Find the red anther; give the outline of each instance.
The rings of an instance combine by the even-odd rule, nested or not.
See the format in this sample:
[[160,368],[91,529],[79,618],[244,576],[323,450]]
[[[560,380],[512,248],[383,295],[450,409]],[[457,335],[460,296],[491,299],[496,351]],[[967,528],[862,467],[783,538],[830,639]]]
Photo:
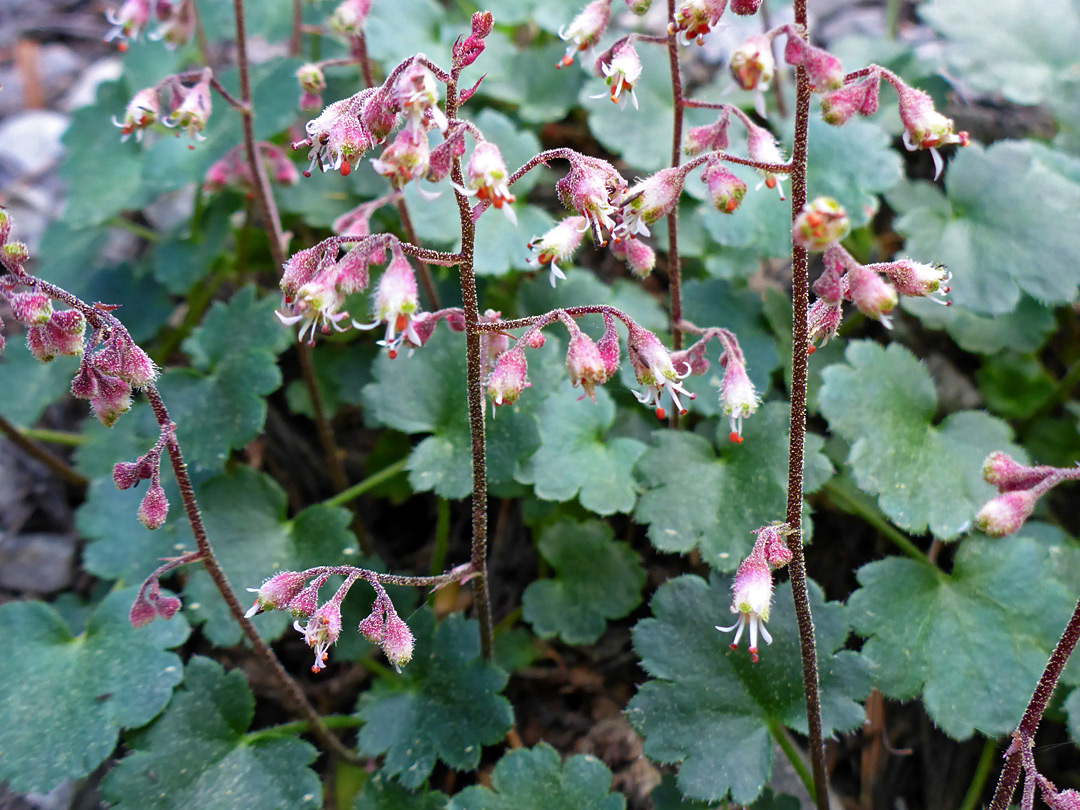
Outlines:
[[738,432],[732,431],[729,435],[729,440],[736,444],[740,444],[743,442],[743,438]]
[[807,356],[811,355],[815,352],[817,347],[812,345],[809,345],[807,349]]
[[688,399],[692,400],[696,399],[696,394],[691,392],[688,396]]
[[124,53],[128,51],[129,46],[126,41],[121,40],[117,44],[117,49],[120,53]]
[[351,171],[351,166],[347,160],[343,160],[339,168],[339,172],[341,176],[348,176]]
[[953,301],[946,301],[945,304],[945,306],[952,306]]
[[187,147],[188,149],[193,151],[195,148],[196,147],[192,144],[189,144]]
[[777,182],[775,176],[771,175],[765,179],[765,186],[770,189],[776,188]]
[[396,349],[392,349],[388,350],[388,357],[391,359],[396,359],[398,353],[397,353]]
[[661,407],[656,407],[655,414],[658,420],[663,421],[666,417],[666,413],[665,409]]
[[728,200],[725,206],[726,211],[730,213],[734,212],[739,205],[739,201],[733,197],[728,199]]
[[681,408],[679,412],[680,415],[684,415],[688,414],[688,410],[684,408]]
[[309,170],[303,170],[302,175],[306,178],[310,178],[311,176],[311,171]]
[[560,60],[556,65],[556,69],[560,69],[564,67],[570,66],[573,62],[573,56],[567,52]]
[[731,650],[736,650],[738,649],[738,645],[734,643],[732,643],[728,645]]
[[950,286],[945,286],[941,288],[944,293],[948,293],[952,290]]
[[400,332],[405,329],[407,324],[407,320],[406,316],[402,314],[397,314],[395,322],[395,331]]
[[749,649],[749,651],[753,663],[758,663],[759,661],[758,652],[758,648],[754,647]]

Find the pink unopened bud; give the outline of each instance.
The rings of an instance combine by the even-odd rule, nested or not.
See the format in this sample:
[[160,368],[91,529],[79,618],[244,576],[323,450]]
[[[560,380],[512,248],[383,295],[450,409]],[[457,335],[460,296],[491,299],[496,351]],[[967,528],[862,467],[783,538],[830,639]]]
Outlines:
[[[106,375],[98,375],[96,382],[96,391],[89,397],[91,408],[97,418],[107,427],[111,427],[119,417],[131,408],[131,386],[127,383],[120,379]],[[79,396],[75,391],[75,382],[73,381],[72,393]]]
[[296,252],[283,266],[283,274],[279,285],[283,292],[287,303],[291,302],[300,288],[313,280],[317,274],[334,260],[336,253],[328,256],[327,247],[321,243],[314,247]]
[[726,108],[715,122],[708,125],[690,128],[687,132],[684,150],[686,154],[692,156],[712,151],[721,151],[727,149],[730,143],[728,131],[729,125],[729,113]]
[[582,387],[588,397],[595,403],[594,386],[604,384],[609,378],[607,366],[601,353],[595,342],[578,328],[571,337],[566,358],[566,363],[573,388]]
[[841,87],[845,74],[840,60],[829,52],[811,45],[795,33],[789,30],[783,57],[787,63],[796,66],[802,65],[806,70],[812,91],[821,93]]
[[494,406],[511,405],[516,401],[524,389],[531,385],[527,380],[527,362],[525,356],[524,349],[520,347],[515,347],[499,355],[488,378],[486,386],[488,395]]
[[485,45],[483,40],[492,32],[494,23],[493,15],[488,11],[482,11],[472,14],[470,35],[463,40],[459,39],[455,44],[452,53],[453,63],[459,67],[465,67],[473,63],[484,49]]
[[862,313],[879,321],[888,328],[891,328],[890,314],[898,303],[898,295],[896,289],[888,282],[883,279],[875,271],[857,264],[848,271],[847,277],[848,295],[850,299]]
[[831,125],[838,126],[844,124],[854,115],[869,116],[876,112],[878,106],[880,75],[876,70],[865,78],[824,93],[821,99],[821,107],[823,120]]
[[267,579],[259,589],[247,589],[256,594],[255,603],[244,615],[248,618],[268,610],[284,610],[303,589],[308,578],[302,572],[286,571],[277,574]]
[[709,160],[702,172],[701,179],[707,185],[710,201],[716,209],[722,213],[731,214],[738,208],[746,193],[746,184],[718,160]]
[[569,43],[564,56],[556,66],[560,68],[572,64],[575,52],[588,50],[596,44],[606,29],[610,20],[610,12],[611,0],[593,0],[566,26],[559,30],[559,37]]
[[70,390],[74,397],[82,399],[91,399],[97,392],[100,373],[88,365],[84,362],[80,367],[79,371],[73,379]]
[[1008,491],[985,503],[974,518],[976,527],[991,537],[1003,537],[1014,533],[1021,527],[1031,514],[1041,494],[1037,489]]
[[632,238],[639,234],[649,235],[648,225],[653,223],[673,210],[680,197],[685,177],[685,169],[676,167],[661,170],[627,190],[621,199],[621,223],[613,230],[613,234],[620,239]]
[[699,376],[705,373],[709,368],[710,364],[706,354],[707,345],[701,340],[686,349],[671,353],[672,364],[677,368],[688,368],[691,376]]
[[842,309],[839,301],[833,302],[820,298],[814,302],[807,315],[809,344],[807,354],[812,354],[816,349],[819,342],[822,347],[837,334],[842,318]]
[[900,294],[912,297],[925,297],[937,293],[939,302],[948,304],[945,296],[950,290],[948,283],[950,275],[943,266],[918,263],[907,258],[892,262],[870,265],[872,269],[885,273]]
[[604,362],[606,374],[609,380],[618,369],[620,362],[620,346],[614,317],[606,312],[602,315],[605,326],[605,330],[601,338],[597,343],[597,347]]
[[140,467],[138,463],[120,462],[114,465],[112,476],[114,484],[118,490],[127,490],[145,477],[140,474]]
[[321,94],[326,88],[326,81],[323,69],[317,63],[307,63],[298,68],[295,74],[299,87],[305,92],[313,94]]
[[411,660],[414,648],[414,637],[405,622],[395,612],[388,612],[382,645],[385,655],[397,671]]
[[527,260],[527,264],[539,268],[548,265],[550,270],[550,281],[553,288],[557,279],[566,279],[565,275],[558,265],[571,259],[581,245],[587,223],[584,217],[572,216],[563,219],[554,227],[542,235],[529,242],[528,246],[535,254]]
[[305,618],[311,615],[317,610],[319,589],[326,582],[326,576],[315,579],[288,602],[284,609],[291,613],[294,617]]
[[1021,464],[1003,452],[993,452],[984,461],[982,471],[983,479],[1003,493],[1011,491],[1034,488],[1056,474],[1055,468],[1048,466],[1029,466]]
[[695,40],[701,45],[705,36],[716,26],[727,5],[727,0],[683,0],[676,9],[673,24],[669,25],[669,33],[678,33],[683,45]]
[[129,622],[132,627],[137,628],[143,627],[156,619],[158,615],[156,608],[150,601],[140,594],[133,603],[129,612]]
[[328,23],[330,30],[336,33],[349,36],[356,36],[362,33],[364,22],[370,10],[371,0],[346,0],[337,6]]
[[385,636],[385,612],[381,601],[377,600],[373,606],[371,613],[360,622],[358,626],[358,630],[366,639],[372,643],[381,645]]
[[625,262],[633,275],[640,279],[646,278],[656,266],[656,254],[652,248],[640,239],[633,238],[614,242],[611,247],[612,254]]
[[43,293],[35,292],[12,293],[8,298],[8,302],[16,319],[24,325],[41,325],[46,323],[53,314],[51,299]]
[[433,183],[439,183],[449,175],[452,167],[452,162],[455,157],[461,158],[465,151],[465,142],[463,137],[457,136],[444,141],[430,151],[428,168],[425,174],[425,179]]
[[150,530],[159,528],[165,522],[168,512],[168,500],[160,483],[152,482],[142,500],[138,512],[138,520]]
[[832,197],[818,197],[804,205],[802,210],[793,223],[792,236],[794,243],[807,250],[815,252],[822,251],[829,245],[842,239],[850,231],[850,221],[843,207]]
[[147,354],[131,340],[127,334],[119,330],[115,330],[102,348],[95,352],[90,358],[93,365],[105,373],[119,378],[135,388],[140,388],[155,380],[158,370]]

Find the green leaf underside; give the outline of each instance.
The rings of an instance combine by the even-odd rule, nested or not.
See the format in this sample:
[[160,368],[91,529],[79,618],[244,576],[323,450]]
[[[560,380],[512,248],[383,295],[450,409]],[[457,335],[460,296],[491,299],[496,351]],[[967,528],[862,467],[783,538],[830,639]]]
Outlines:
[[544,528],[538,543],[540,552],[556,572],[555,578],[534,582],[526,588],[522,602],[525,619],[541,638],[559,637],[568,644],[587,644],[595,642],[604,632],[607,620],[624,617],[639,604],[641,591],[646,575],[635,552],[625,543],[615,542],[613,529],[598,520],[580,524],[565,521]]
[[[300,570],[348,558],[356,552],[356,542],[348,527],[350,519],[348,510],[317,505],[307,508],[290,520],[286,518],[286,495],[270,476],[239,466],[234,472],[213,478],[200,488],[198,495],[207,533],[213,540],[217,557],[242,606],[246,607],[255,600],[246,588],[257,588],[269,577],[283,570]],[[215,585],[201,568],[192,570],[185,588],[185,606],[193,621],[204,625],[203,630],[215,645],[229,646],[240,642],[241,635]],[[276,639],[292,624],[292,616],[282,611],[270,611],[253,619],[263,638]]]
[[533,748],[511,750],[498,761],[491,775],[492,787],[474,786],[466,788],[451,799],[448,810],[550,810],[554,808],[572,808],[576,810],[624,810],[626,801],[624,796],[610,791],[612,776],[607,767],[595,757],[584,755],[572,756],[562,763],[558,752],[545,742]]
[[74,638],[54,609],[40,602],[10,602],[0,607],[0,677],[5,685],[0,697],[0,781],[7,780],[12,791],[47,793],[63,780],[82,778],[99,766],[114,750],[121,730],[143,726],[164,708],[183,675],[180,657],[165,650],[183,644],[190,631],[182,616],[134,630],[128,622],[128,612],[135,596],[134,588],[110,593],[88,618],[86,630]]
[[[769,726],[778,723],[805,733],[805,717],[799,644],[789,585],[785,583],[775,590],[768,627],[774,638],[772,645],[761,644],[759,664],[751,663],[745,633],[739,650],[728,649],[732,636],[714,628],[732,622],[730,579],[714,575],[708,583],[696,576],[683,575],[661,586],[652,600],[653,618],[642,620],[634,629],[634,647],[650,677],[627,707],[627,716],[632,726],[645,737],[644,753],[659,764],[679,763],[678,788],[688,798],[716,802],[729,794],[737,804],[747,804],[759,795],[771,770],[772,742]],[[819,588],[811,582],[810,593],[818,646],[824,735],[857,727],[864,720],[860,702],[870,690],[870,678],[863,661],[855,652],[840,650],[848,633],[842,604],[824,602]]]
[[950,415],[939,426],[932,423],[937,404],[933,381],[924,366],[906,348],[894,343],[885,348],[871,341],[854,341],[845,349],[845,363],[830,366],[823,371],[824,383],[818,395],[819,406],[831,429],[852,445],[848,460],[860,489],[877,497],[880,508],[894,524],[914,534],[929,531],[943,540],[953,539],[969,528],[976,510],[997,492],[981,479],[981,465],[988,454],[997,449],[1023,458],[1023,452],[1010,443],[1011,429],[1003,422],[980,412],[964,411]]
[[263,808],[267,810],[295,810],[322,807],[321,786],[317,774],[308,767],[318,754],[312,746],[295,738],[244,740],[254,713],[254,699],[241,670],[226,673],[220,665],[208,658],[194,657],[185,668],[184,687],[177,692],[164,714],[149,729],[134,736],[130,742],[131,751],[103,781],[103,796],[118,810],[240,810],[244,808]]
[[1075,602],[1069,591],[1076,581],[1062,582],[1056,557],[1063,553],[1074,560],[1079,551],[1074,544],[1059,539],[1057,549],[1042,539],[1019,537],[992,540],[973,535],[958,547],[951,576],[913,560],[893,557],[867,564],[856,573],[860,586],[849,599],[849,615],[855,631],[868,638],[861,653],[871,663],[875,684],[888,697],[905,700],[920,696],[929,715],[946,734],[963,740],[976,731],[991,737],[1007,733],[1016,726],[1049,654]]
[[[784,517],[786,496],[788,411],[783,403],[767,403],[743,423],[743,444],[730,443],[726,419],[717,426],[718,456],[711,442],[699,435],[661,430],[653,433],[653,445],[638,461],[638,471],[645,489],[639,500],[634,519],[647,525],[649,538],[658,550],[685,553],[698,548],[706,562],[719,570],[733,570],[753,546],[752,531]],[[820,487],[832,472],[828,461],[821,453],[821,437],[807,434],[804,491],[811,492]]]
[[359,749],[367,756],[384,755],[383,771],[406,787],[415,788],[424,783],[438,759],[457,771],[474,770],[479,763],[482,746],[499,742],[514,722],[510,702],[498,693],[506,685],[507,673],[480,658],[478,624],[455,613],[435,627],[430,613],[424,609],[408,621],[417,641],[414,656],[399,678],[379,682],[361,696],[357,712],[365,723],[359,734]]

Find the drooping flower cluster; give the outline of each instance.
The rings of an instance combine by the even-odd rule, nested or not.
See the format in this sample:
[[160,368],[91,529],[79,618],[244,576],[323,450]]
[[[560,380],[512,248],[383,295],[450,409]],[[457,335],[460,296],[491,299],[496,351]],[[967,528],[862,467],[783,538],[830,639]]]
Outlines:
[[734,623],[727,627],[715,626],[722,633],[736,632],[729,648],[736,650],[744,632],[749,629],[749,652],[754,663],[759,661],[758,637],[759,633],[768,645],[773,641],[766,627],[770,614],[773,585],[772,572],[787,565],[792,555],[786,539],[790,531],[786,523],[775,523],[757,530],[755,543],[751,552],[739,565],[732,586],[732,603],[729,610],[738,617]]
[[1044,465],[1034,466],[1023,465],[1004,453],[996,452],[990,454],[984,462],[982,472],[984,480],[997,488],[1000,494],[983,505],[975,517],[975,524],[978,529],[993,537],[1002,537],[1015,533],[1031,515],[1039,499],[1051,489],[1064,481],[1080,479],[1080,467],[1058,468]]
[[[211,87],[214,73],[207,67],[200,72],[167,76],[155,85],[139,90],[127,105],[122,120],[113,119],[113,124],[121,129],[121,142],[126,141],[134,134],[137,140],[141,140],[144,131],[158,123],[165,127],[182,129],[194,140],[204,140],[202,133],[209,119],[212,110]],[[166,112],[162,110],[161,95],[167,99]]]
[[[261,587],[247,589],[256,594],[255,602],[245,615],[249,618],[267,611],[276,610],[288,611],[296,619],[294,626],[314,653],[313,673],[325,669],[329,648],[339,639],[342,629],[341,604],[352,587],[359,579],[368,582],[375,591],[375,599],[371,613],[359,623],[358,631],[370,641],[381,646],[391,664],[399,671],[412,657],[414,641],[411,631],[397,613],[377,573],[349,566],[322,566],[300,572],[285,571],[268,578]],[[319,591],[333,575],[345,576],[344,582],[326,602],[319,604]]]
[[122,52],[127,50],[131,41],[135,41],[150,19],[152,12],[161,25],[148,37],[153,40],[162,40],[170,49],[187,43],[193,35],[196,21],[193,0],[129,0],[125,0],[118,9],[109,9],[104,13],[111,27],[104,37],[105,42],[116,41],[118,50]]
[[615,217],[618,210],[614,201],[620,198],[627,185],[626,180],[606,161],[572,152],[569,156],[571,170],[556,183],[555,188],[563,205],[570,210],[585,218],[587,226],[591,230],[595,244],[606,247],[605,229],[610,233],[617,225]]
[[891,328],[891,315],[901,296],[924,297],[949,305],[947,298],[949,274],[943,267],[919,263],[906,259],[863,265],[839,244],[838,240],[846,234],[849,224],[846,212],[832,198],[818,198],[806,204],[793,225],[793,241],[809,250],[823,250],[824,271],[811,287],[818,298],[808,312],[809,352],[813,352],[818,341],[823,345],[836,335],[842,316],[842,301],[851,301],[860,312]]
[[[243,145],[237,145],[228,151],[208,168],[203,179],[203,191],[216,192],[226,188],[233,188],[248,194],[252,193],[255,182],[247,162]],[[300,174],[286,152],[276,145],[268,142],[256,142],[256,148],[271,181],[281,185],[293,185],[299,180]]]

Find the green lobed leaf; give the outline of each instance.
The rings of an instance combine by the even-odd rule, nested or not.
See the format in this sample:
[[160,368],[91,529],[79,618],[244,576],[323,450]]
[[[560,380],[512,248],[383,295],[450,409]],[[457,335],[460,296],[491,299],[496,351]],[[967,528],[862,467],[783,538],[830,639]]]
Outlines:
[[1032,415],[1040,406],[1052,396],[1055,388],[1055,381],[1042,364],[1032,357],[1008,352],[987,358],[976,374],[976,382],[989,409],[1008,418],[1025,418]]
[[233,208],[225,195],[220,195],[203,212],[197,236],[191,232],[194,228],[191,222],[186,223],[170,238],[164,238],[153,245],[151,258],[154,277],[173,294],[182,295],[210,274],[217,259],[224,253],[226,240],[231,230],[230,217]]
[[[717,805],[683,797],[679,791],[674,776],[665,775],[660,783],[650,794],[655,810],[709,810]],[[796,797],[785,794],[774,794],[769,788],[765,788],[757,800],[750,805],[748,810],[798,810],[800,803]]]
[[904,347],[892,343],[886,348],[869,341],[854,341],[846,347],[845,362],[824,369],[824,383],[818,395],[819,408],[834,432],[852,445],[848,460],[860,489],[877,497],[879,507],[894,524],[912,533],[930,532],[943,540],[953,540],[970,526],[976,510],[997,492],[981,479],[982,462],[991,451],[998,450],[1023,458],[1023,452],[1011,443],[1011,430],[1005,423],[982,412],[964,411],[952,414],[939,425],[933,423],[937,404],[933,381],[922,363]]
[[0,697],[0,777],[16,792],[48,792],[63,780],[85,777],[113,753],[121,729],[136,728],[149,722],[169,701],[173,689],[183,678],[180,658],[167,650],[183,643],[190,631],[182,616],[135,629],[128,623],[128,612],[136,594],[134,588],[110,593],[91,613],[85,631],[74,637],[57,612],[41,602],[10,602],[0,607],[0,644],[6,652],[0,659],[0,677],[6,685]]
[[[385,425],[410,434],[431,433],[413,449],[408,465],[410,482],[415,492],[432,490],[439,496],[452,499],[466,497],[471,491],[470,441],[465,386],[465,340],[463,334],[451,333],[440,325],[425,346],[410,357],[402,355],[393,360],[382,354],[374,365],[374,382],[364,387],[362,396],[369,424]],[[545,369],[561,363],[556,357],[557,346],[528,351],[529,377],[535,387],[526,390],[515,404],[499,408],[494,418],[488,417],[488,481],[494,486],[512,483],[519,465],[533,454],[539,446],[539,437],[534,413],[544,389]]]
[[1080,181],[1066,177],[1047,155],[1047,150],[1038,151],[1030,142],[1001,141],[985,149],[975,144],[959,151],[947,167],[944,195],[926,183],[918,195],[889,195],[901,213],[894,227],[907,238],[906,251],[918,261],[944,263],[952,274],[950,300],[976,313],[999,314],[1013,311],[1024,293],[1047,304],[1074,302],[1080,277],[1080,247],[1070,235],[1080,231]]
[[[347,509],[315,505],[307,508],[291,519],[286,518],[286,495],[269,476],[244,467],[209,480],[197,492],[207,533],[214,545],[216,554],[233,590],[244,607],[255,600],[244,589],[258,587],[269,577],[283,570],[302,570],[319,565],[332,564],[357,552],[355,540],[348,528],[350,515]],[[187,613],[195,623],[204,624],[204,632],[217,646],[230,646],[239,642],[241,635],[216,587],[203,569],[191,571],[184,593]],[[292,624],[292,617],[283,611],[272,611],[260,615],[253,620],[261,635],[270,641],[277,638]]]
[[214,302],[202,322],[181,345],[188,354],[194,366],[203,370],[212,369],[229,356],[250,352],[266,352],[275,357],[291,344],[292,332],[282,326],[273,313],[280,303],[280,298],[272,292],[257,300],[255,286],[249,285],[236,292],[227,303],[219,301]]
[[[783,403],[768,403],[744,423],[742,445],[729,443],[727,421],[717,425],[717,442],[722,449],[718,457],[712,442],[697,434],[658,430],[653,435],[653,446],[640,458],[637,469],[645,489],[639,499],[634,519],[647,525],[649,540],[661,551],[686,553],[699,548],[704,560],[718,570],[733,570],[753,546],[752,531],[783,517],[786,503],[788,409]],[[814,434],[807,434],[804,492],[814,492],[831,474],[831,465],[821,453],[822,440]]]
[[[730,620],[730,579],[713,575],[708,583],[696,576],[683,575],[662,585],[651,601],[654,618],[641,620],[633,631],[634,647],[650,677],[627,706],[627,717],[633,727],[644,736],[644,751],[652,760],[664,764],[680,763],[677,786],[687,798],[716,802],[730,793],[734,802],[745,805],[759,795],[770,773],[773,741],[770,728],[787,726],[804,733],[806,720],[799,641],[789,584],[779,586],[773,596],[769,626],[774,642],[761,648],[759,663],[754,664],[745,649],[729,650],[730,635],[718,632],[714,626]],[[861,701],[871,689],[867,668],[858,654],[840,649],[849,633],[842,604],[825,602],[819,588],[812,581],[809,589],[818,647],[823,731],[826,736],[857,727],[863,720]]]
[[17,426],[24,427],[33,426],[44,412],[46,407],[68,393],[72,379],[78,371],[79,361],[76,357],[59,357],[47,363],[40,362],[30,352],[21,336],[8,331],[3,351],[0,355],[0,379],[6,394],[0,398],[0,415]]
[[901,305],[920,319],[924,327],[932,329],[944,329],[961,348],[969,352],[992,355],[1007,349],[1022,352],[1033,352],[1039,349],[1056,328],[1053,310],[1026,295],[1021,295],[1015,309],[1010,312],[997,315],[983,315],[961,306],[944,307],[926,298],[901,298]]
[[492,773],[491,787],[475,786],[466,788],[451,799],[448,810],[547,810],[551,808],[573,808],[577,810],[624,810],[626,802],[625,796],[611,791],[611,772],[601,761],[590,755],[574,755],[562,763],[557,751],[545,742],[530,749],[521,748],[510,751],[499,760]]
[[539,552],[555,571],[555,577],[532,582],[526,589],[522,598],[523,616],[541,638],[558,637],[567,644],[592,644],[604,633],[608,620],[621,618],[638,606],[646,575],[636,553],[627,544],[614,541],[614,531],[606,524],[596,520],[583,523],[563,521],[544,528],[538,542]]
[[195,656],[184,671],[184,685],[175,695],[163,715],[147,730],[129,740],[131,751],[105,778],[101,791],[111,806],[123,810],[233,810],[258,807],[291,810],[322,807],[320,777],[308,767],[317,758],[317,751],[309,744],[293,737],[247,739],[245,735],[254,716],[254,698],[242,671],[227,672],[212,659]]
[[481,658],[477,623],[454,613],[436,627],[430,613],[424,609],[409,620],[417,641],[414,656],[399,679],[378,682],[360,697],[358,713],[365,723],[359,734],[359,751],[368,756],[385,755],[383,771],[411,789],[423,784],[439,759],[455,770],[474,770],[480,762],[481,747],[498,742],[513,724],[513,714],[509,700],[498,694],[506,684],[507,675],[499,668]]
[[[849,614],[855,631],[867,638],[861,654],[871,663],[875,684],[888,697],[904,700],[919,696],[931,718],[948,736],[964,740],[976,730],[990,737],[1005,734],[1015,728],[1051,650],[1074,605],[1074,579],[1066,583],[1060,575],[1058,556],[1046,542],[1025,536],[996,539],[971,536],[959,545],[950,575],[925,562],[894,557],[866,564],[856,573],[860,586],[849,599]],[[1074,544],[1060,551],[1073,558],[1079,553]]]
[[632,511],[637,496],[632,467],[646,449],[646,444],[632,438],[606,436],[614,422],[616,411],[612,398],[603,388],[596,389],[596,404],[581,400],[583,393],[564,379],[555,392],[545,398],[538,409],[540,447],[521,467],[515,477],[519,482],[532,485],[537,496],[546,500],[567,501],[576,496],[586,509],[601,515]]
[[365,784],[363,790],[359,793],[353,806],[353,810],[443,810],[447,803],[447,796],[437,791],[421,790],[413,792],[402,786],[397,782],[386,778],[381,772],[376,772]]

